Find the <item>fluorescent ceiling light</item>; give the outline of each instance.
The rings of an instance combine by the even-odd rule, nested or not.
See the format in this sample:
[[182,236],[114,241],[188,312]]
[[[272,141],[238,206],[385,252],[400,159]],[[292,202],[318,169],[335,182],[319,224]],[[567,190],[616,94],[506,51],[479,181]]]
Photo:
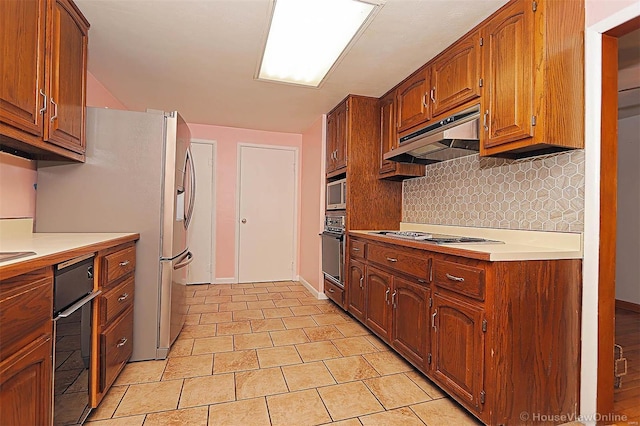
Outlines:
[[258,75],[260,79],[311,86],[318,86],[370,16],[378,6],[364,1],[354,0],[274,0],[275,4],[270,27]]

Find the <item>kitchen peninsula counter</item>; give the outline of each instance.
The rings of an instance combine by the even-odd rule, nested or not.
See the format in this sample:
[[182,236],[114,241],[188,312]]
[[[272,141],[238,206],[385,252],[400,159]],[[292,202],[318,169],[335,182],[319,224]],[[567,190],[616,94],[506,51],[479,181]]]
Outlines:
[[500,229],[406,223],[402,222],[399,230],[406,231],[417,231],[438,234],[446,234],[469,237],[476,237],[499,241],[503,243],[476,243],[436,244],[432,243],[376,234],[369,230],[355,230],[349,231],[349,235],[365,237],[376,241],[390,243],[406,247],[486,261],[505,261],[579,259],[583,259],[582,233],[575,233],[536,231],[508,230]]

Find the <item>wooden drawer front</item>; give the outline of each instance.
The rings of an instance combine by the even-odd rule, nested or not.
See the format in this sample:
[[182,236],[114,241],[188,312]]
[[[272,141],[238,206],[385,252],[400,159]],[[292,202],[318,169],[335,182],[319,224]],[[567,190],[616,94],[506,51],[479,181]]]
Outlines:
[[336,303],[341,307],[344,307],[344,289],[336,285],[329,280],[325,279],[324,281],[325,295]]
[[414,256],[394,248],[370,243],[367,250],[367,258],[368,260],[398,271],[417,277],[421,281],[427,282],[428,277],[428,267],[429,259],[426,255],[423,257]]
[[51,269],[42,269],[34,272],[24,274],[7,280],[3,280],[0,286],[0,360],[4,359],[22,347],[30,343],[42,334],[52,334],[53,293],[53,275]]
[[105,286],[113,282],[119,278],[135,270],[136,257],[135,254],[135,245],[105,256],[104,261],[104,268],[106,271],[106,279]]
[[357,259],[364,259],[365,257],[366,243],[362,241],[358,240],[353,240],[353,238],[350,242],[349,256],[352,258]]
[[434,279],[437,286],[480,300],[484,300],[485,283],[484,280],[484,270],[479,268],[474,267],[442,260],[434,260]]
[[111,385],[126,363],[132,354],[133,332],[133,308],[131,307],[123,314],[106,330],[100,336],[100,346],[101,378],[100,382],[102,391]]
[[134,297],[134,277],[132,276],[127,279],[112,289],[107,292],[102,296],[101,307],[102,312],[101,321],[103,326],[109,323],[119,314],[127,308],[132,305]]

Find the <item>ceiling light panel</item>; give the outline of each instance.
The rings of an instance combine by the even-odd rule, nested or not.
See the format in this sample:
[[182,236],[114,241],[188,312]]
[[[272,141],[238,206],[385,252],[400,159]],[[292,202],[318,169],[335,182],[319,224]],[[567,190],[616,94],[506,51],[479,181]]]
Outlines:
[[311,86],[317,87],[367,21],[379,6],[368,2],[353,0],[275,0],[275,4],[270,27],[260,68],[258,74],[259,79]]

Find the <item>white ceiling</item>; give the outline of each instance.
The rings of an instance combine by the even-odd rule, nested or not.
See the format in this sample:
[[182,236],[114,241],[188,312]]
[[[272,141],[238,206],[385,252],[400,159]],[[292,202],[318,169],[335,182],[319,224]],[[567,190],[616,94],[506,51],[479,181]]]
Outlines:
[[387,0],[375,18],[319,89],[253,80],[269,22],[270,0],[74,0],[92,25],[89,34],[89,71],[97,78],[129,109],[142,110],[148,108],[180,111],[187,122],[283,132],[302,133],[323,113],[327,112],[349,93],[379,97],[500,7],[507,0]]

